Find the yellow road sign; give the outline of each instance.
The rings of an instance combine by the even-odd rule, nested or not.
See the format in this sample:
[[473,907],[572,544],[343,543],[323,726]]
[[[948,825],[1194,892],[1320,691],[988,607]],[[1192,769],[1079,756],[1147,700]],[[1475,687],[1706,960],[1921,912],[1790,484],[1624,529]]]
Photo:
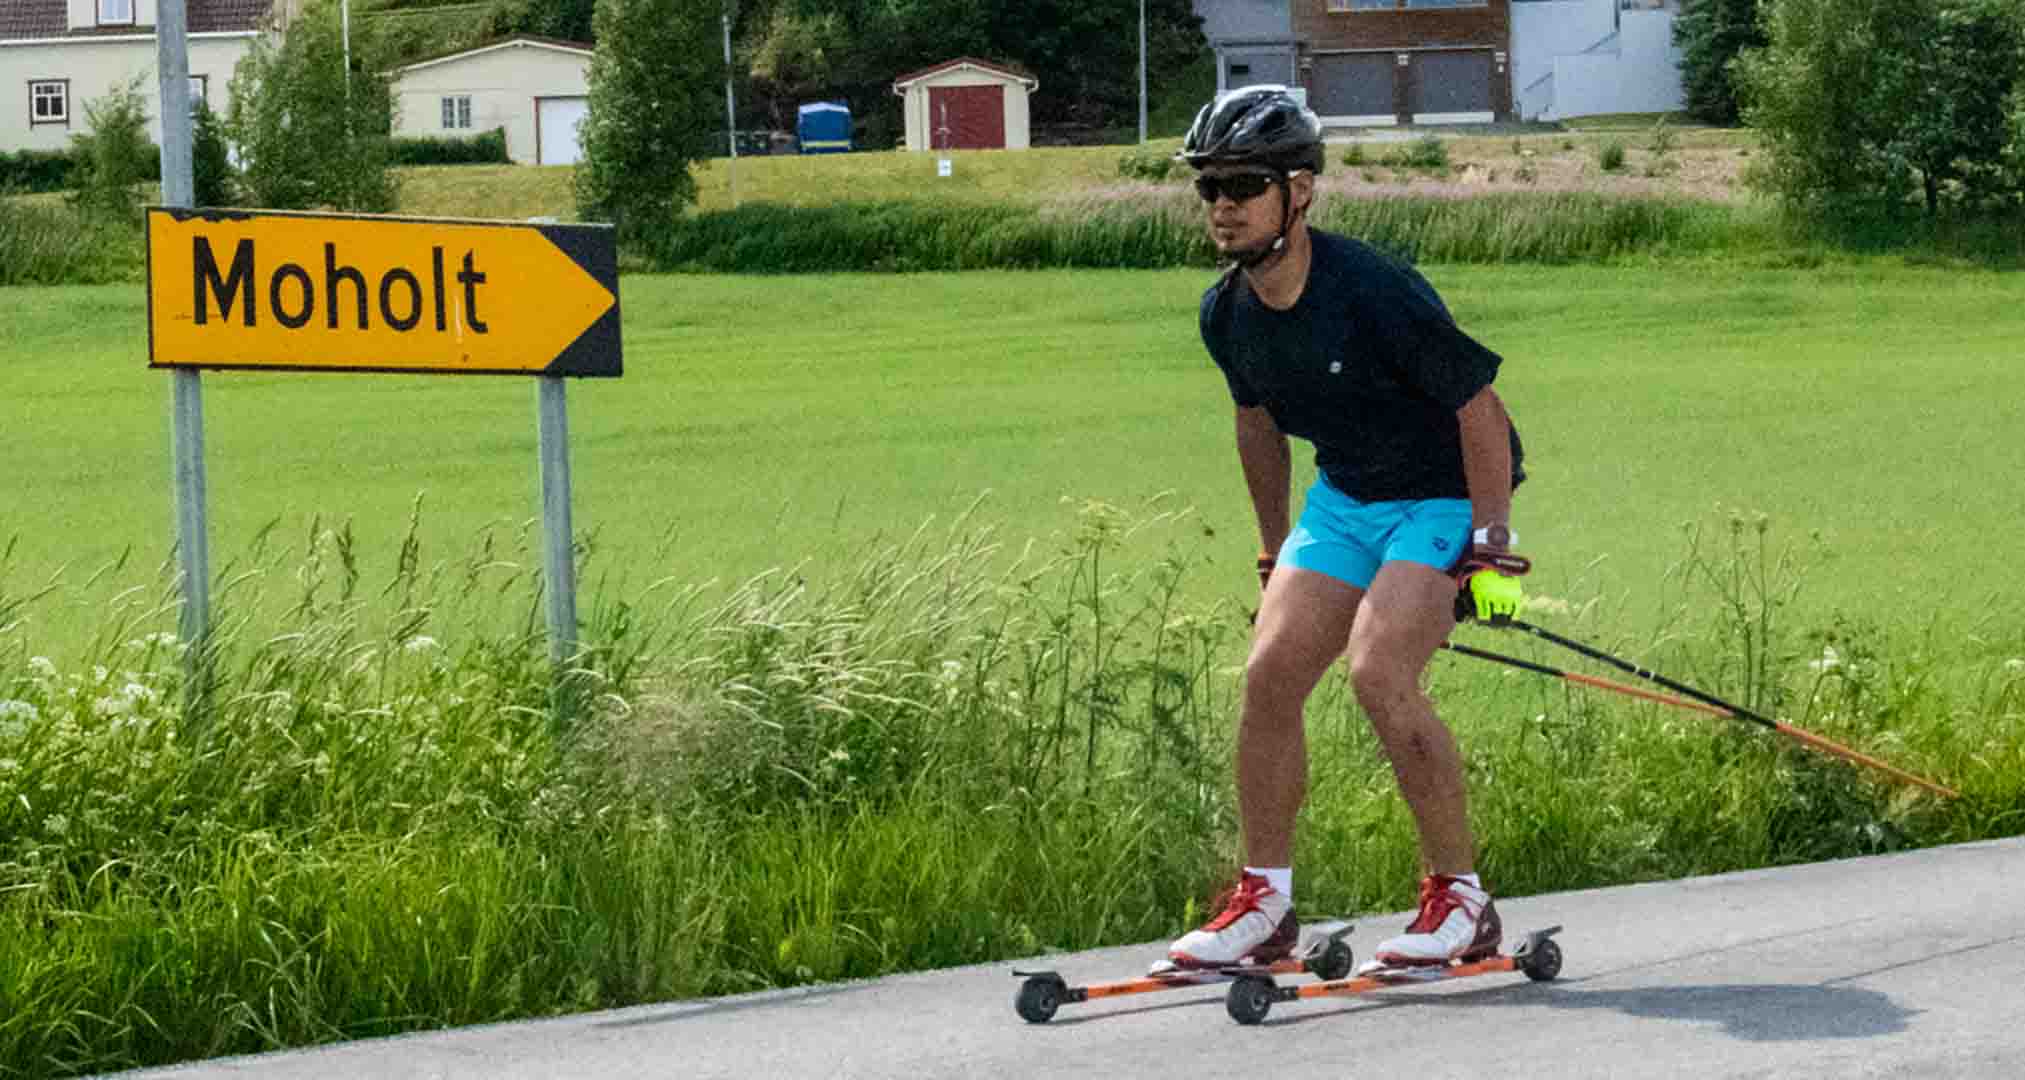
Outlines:
[[254,211],[151,209],[146,214],[151,368],[227,368],[599,376],[621,375],[616,253],[611,229],[605,226],[533,224]]

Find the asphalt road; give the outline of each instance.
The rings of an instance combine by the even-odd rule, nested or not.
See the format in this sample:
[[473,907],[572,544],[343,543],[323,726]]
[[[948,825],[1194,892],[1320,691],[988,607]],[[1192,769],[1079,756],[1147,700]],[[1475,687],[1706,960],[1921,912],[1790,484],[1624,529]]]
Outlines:
[[[1707,878],[1500,901],[1509,943],[1543,925],[1564,924],[1562,977],[1546,984],[1507,974],[1276,1005],[1263,1025],[1242,1028],[1227,1017],[1219,985],[1065,1006],[1051,1023],[1031,1026],[1014,1015],[1012,962],[855,983],[440,1032],[126,1074],[151,1077],[372,1078],[893,1077],[1175,1076],[1654,1077],[2025,1077],[2025,838]],[[1135,975],[1162,952],[1158,944],[1045,957],[1026,965],[1054,968],[1076,983]],[[1366,917],[1349,940],[1360,958],[1407,916]]]

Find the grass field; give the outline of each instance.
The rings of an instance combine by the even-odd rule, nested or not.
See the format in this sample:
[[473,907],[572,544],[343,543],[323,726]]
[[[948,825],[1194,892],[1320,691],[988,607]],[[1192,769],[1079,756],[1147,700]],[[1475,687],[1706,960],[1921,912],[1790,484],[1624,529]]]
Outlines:
[[[134,287],[0,290],[0,357],[10,375],[0,602],[0,1077],[57,1075],[1158,939],[1200,921],[1199,899],[1228,878],[1237,828],[1228,765],[1255,539],[1230,446],[1229,400],[1193,334],[1199,272],[625,278],[627,376],[571,386],[577,524],[593,536],[575,709],[556,709],[519,526],[535,513],[534,390],[526,381],[285,374],[205,375],[214,553],[226,625],[214,694],[190,711],[158,577],[170,538],[166,375],[144,369],[143,307]],[[1960,801],[1928,799],[1745,726],[1444,657],[1430,685],[1463,746],[1485,878],[1509,896],[2016,834],[2025,820],[2025,589],[2000,567],[2019,462],[2025,283],[2015,275],[1857,260],[1757,269],[1733,260],[1588,267],[1427,268],[1465,324],[1508,358],[1499,386],[1526,435],[1532,477],[1517,501],[1537,619],[1962,789]],[[1412,828],[1375,740],[1334,672],[1307,710],[1313,781],[1298,840],[1305,910],[1362,912],[1408,905],[1418,865]],[[1472,627],[1458,636],[1523,654],[1521,644]]]
[[[1195,340],[1191,313],[1201,273],[992,274],[767,280],[709,277],[630,277],[625,282],[627,376],[571,385],[577,525],[596,537],[600,565],[633,578],[730,579],[833,555],[956,513],[988,491],[985,513],[1018,541],[1067,529],[1081,499],[1135,506],[1161,492],[1201,513],[1205,553],[1231,568],[1225,586],[1241,589],[1254,537],[1230,447],[1228,401]],[[1508,357],[1500,385],[1526,436],[1532,478],[1518,498],[1519,528],[1541,565],[1535,590],[1647,620],[1656,609],[1653,582],[1682,553],[1681,525],[1732,510],[1767,514],[1817,571],[1799,602],[1809,610],[1962,628],[2025,598],[2014,581],[1987,572],[1988,545],[2012,526],[2012,508],[1988,486],[2025,461],[2016,343],[2025,332],[2025,284],[2014,276],[1849,264],[1798,272],[1721,267],[1433,269],[1465,325]],[[214,564],[226,562],[268,521],[290,538],[314,516],[353,520],[368,559],[391,560],[419,495],[427,552],[447,558],[489,523],[515,527],[535,514],[533,387],[518,380],[217,373],[205,378]],[[15,544],[4,582],[17,594],[60,573],[71,583],[131,551],[130,580],[166,557],[171,539],[166,375],[145,370],[142,302],[132,288],[0,290],[0,354],[8,359],[12,419],[0,433],[12,491],[0,532]],[[90,609],[41,604],[25,628],[39,650],[61,653],[91,620]]]

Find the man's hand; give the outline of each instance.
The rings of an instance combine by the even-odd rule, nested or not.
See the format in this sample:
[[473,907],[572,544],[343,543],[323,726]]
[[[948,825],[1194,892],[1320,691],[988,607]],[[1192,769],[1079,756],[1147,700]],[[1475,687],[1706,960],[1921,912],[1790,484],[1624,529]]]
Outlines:
[[1465,580],[1464,588],[1472,603],[1476,618],[1492,625],[1500,625],[1516,617],[1523,603],[1523,592],[1520,578],[1487,567],[1474,570]]
[[1459,623],[1473,617],[1492,625],[1501,625],[1516,616],[1523,603],[1523,592],[1520,577],[1531,570],[1530,559],[1501,549],[1479,549],[1472,545],[1454,571],[1458,586],[1454,615]]

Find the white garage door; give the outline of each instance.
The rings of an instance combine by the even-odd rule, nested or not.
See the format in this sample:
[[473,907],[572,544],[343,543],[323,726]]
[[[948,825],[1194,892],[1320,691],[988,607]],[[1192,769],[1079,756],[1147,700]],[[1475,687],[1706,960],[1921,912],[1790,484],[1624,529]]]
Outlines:
[[575,164],[580,158],[578,126],[588,113],[588,99],[583,97],[538,98],[538,163],[546,165]]

